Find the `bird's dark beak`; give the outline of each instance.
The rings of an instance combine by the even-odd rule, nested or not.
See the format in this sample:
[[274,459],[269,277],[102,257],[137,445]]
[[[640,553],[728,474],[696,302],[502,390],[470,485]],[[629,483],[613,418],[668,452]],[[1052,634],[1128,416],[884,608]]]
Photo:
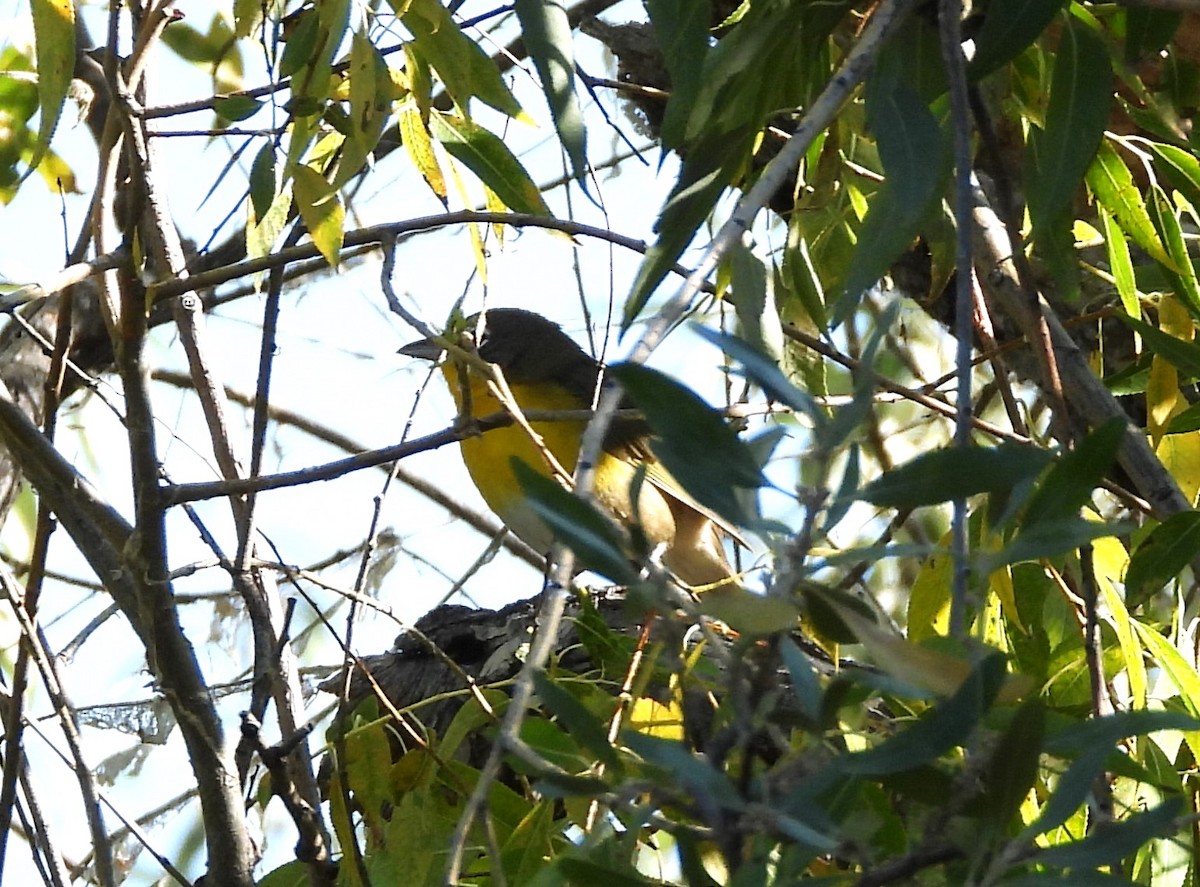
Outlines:
[[422,339],[407,344],[399,349],[397,353],[409,357],[427,360],[434,362],[438,361],[444,353],[443,347],[429,339]]

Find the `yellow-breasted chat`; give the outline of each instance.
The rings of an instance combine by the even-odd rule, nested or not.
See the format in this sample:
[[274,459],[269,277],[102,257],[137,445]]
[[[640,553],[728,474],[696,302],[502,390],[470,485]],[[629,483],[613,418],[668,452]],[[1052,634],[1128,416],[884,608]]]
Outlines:
[[[641,420],[619,417],[611,425],[595,468],[594,496],[597,504],[625,526],[638,531],[651,548],[662,551],[662,563],[686,584],[699,589],[730,584],[734,574],[723,547],[724,537],[736,534],[718,518],[688,497],[655,460],[648,443],[648,430]],[[494,308],[463,321],[461,335],[448,330],[449,339],[498,369],[521,413],[590,410],[604,369],[556,324],[536,313],[514,308]],[[515,535],[540,552],[548,552],[554,540],[551,530],[533,510],[512,467],[513,456],[547,477],[556,473],[547,453],[568,476],[575,470],[586,419],[531,420],[529,430],[515,423],[462,439],[460,447],[468,472],[487,504]],[[504,392],[481,366],[448,352],[433,340],[424,339],[406,345],[398,352],[407,356],[442,361],[442,372],[463,419],[470,419],[506,412]],[[545,449],[536,444],[530,430],[540,437]]]

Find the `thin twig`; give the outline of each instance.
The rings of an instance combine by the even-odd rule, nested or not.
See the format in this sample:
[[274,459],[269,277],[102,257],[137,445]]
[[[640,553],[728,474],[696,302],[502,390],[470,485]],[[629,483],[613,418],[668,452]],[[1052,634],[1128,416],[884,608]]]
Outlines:
[[[954,216],[956,221],[955,252],[956,279],[955,320],[957,385],[954,442],[959,449],[969,448],[973,408],[971,359],[974,280],[972,252],[971,175],[972,169],[969,103],[967,93],[966,68],[962,45],[961,18],[963,14],[963,0],[941,0],[939,7],[939,32],[944,66],[949,87],[954,149]],[[968,557],[968,514],[966,497],[956,497],[952,503],[952,556],[954,564],[951,601],[950,634],[963,640],[967,630],[967,599],[970,576],[970,563]]]

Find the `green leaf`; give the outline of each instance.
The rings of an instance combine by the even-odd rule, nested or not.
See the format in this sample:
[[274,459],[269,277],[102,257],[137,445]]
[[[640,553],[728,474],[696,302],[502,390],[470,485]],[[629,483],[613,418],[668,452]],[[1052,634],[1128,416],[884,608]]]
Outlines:
[[233,11],[235,26],[235,36],[240,39],[246,38],[256,31],[262,20],[264,10],[261,0],[234,0]]
[[562,0],[515,0],[514,9],[521,24],[523,40],[538,72],[557,132],[566,152],[575,178],[585,183],[588,169],[584,123],[576,89],[571,26]]
[[1115,864],[1153,838],[1171,836],[1180,825],[1175,820],[1183,814],[1182,801],[1178,798],[1171,798],[1150,811],[1132,816],[1119,822],[1109,823],[1081,840],[1040,850],[1034,855],[1033,860],[1041,864],[1074,869],[1085,869],[1107,864]]
[[425,122],[415,101],[406,100],[398,112],[398,126],[405,149],[413,163],[436,196],[443,204],[447,206],[447,188],[444,175],[433,148],[433,142]]
[[783,351],[783,335],[775,300],[771,288],[774,282],[774,274],[769,275],[766,265],[744,241],[738,241],[731,249],[726,260],[730,269],[731,286],[728,298],[736,310],[738,335],[763,353],[779,359]]
[[722,134],[694,145],[682,161],[679,177],[655,223],[658,238],[645,255],[623,309],[622,332],[627,331],[641,313],[653,293],[690,243],[702,223],[710,214],[735,173],[741,166],[753,138],[753,133],[740,132],[733,134]]
[[[1096,199],[1105,210],[1117,219],[1121,231],[1158,261],[1168,265],[1172,263],[1158,234],[1145,203],[1128,167],[1111,143],[1104,139],[1100,145],[1095,157],[1086,172],[1086,182]],[[1110,257],[1116,237],[1111,237],[1107,226],[1104,234],[1109,242]],[[1121,297],[1125,301],[1125,290]]]
[[1200,160],[1191,152],[1170,144],[1151,141],[1145,145],[1157,156],[1159,162],[1154,168],[1170,185],[1181,193],[1195,208],[1200,209]]
[[1114,462],[1127,425],[1124,419],[1112,419],[1091,434],[1075,449],[1062,456],[1052,467],[1040,484],[1026,506],[1023,527],[1075,517],[1091,498],[1092,491],[1103,479]]
[[[581,751],[578,742],[559,725],[543,718],[530,718],[521,723],[521,739],[531,747],[539,755],[571,775],[583,768],[586,757]],[[511,766],[520,773],[536,774],[537,770],[519,759],[511,761]],[[569,778],[563,781],[567,786],[575,786],[575,780]]]
[[438,112],[430,116],[432,134],[450,154],[465,165],[514,212],[550,216],[550,211],[537,187],[521,164],[500,138],[469,119]]
[[599,573],[620,584],[632,584],[638,577],[614,527],[595,507],[568,492],[552,479],[542,474],[515,457],[512,462],[514,472],[531,505],[538,515],[552,530],[556,538],[578,556],[582,566]]
[[953,695],[939,703],[912,725],[869,750],[845,756],[838,764],[848,773],[863,775],[880,775],[916,769],[935,760],[947,751],[966,742],[976,726],[990,708],[1004,681],[1005,660],[1002,654],[992,652],[976,664],[967,678]]
[[1134,619],[1132,625],[1148,652],[1179,692],[1179,697],[1190,716],[1190,727],[1181,726],[1176,729],[1189,731],[1189,742],[1195,755],[1196,743],[1195,731],[1200,730],[1200,690],[1200,676],[1174,645],[1156,629]]
[[244,95],[236,95],[216,98],[213,103],[213,109],[221,120],[231,122],[239,122],[251,118],[263,107],[264,103]]
[[1123,232],[1110,212],[1100,205],[1098,215],[1105,241],[1110,270],[1113,276],[1123,308],[1130,315],[1137,317],[1141,314],[1135,274],[1127,241]]
[[307,887],[311,882],[310,878],[311,872],[309,863],[293,860],[271,871],[257,882],[257,887]]
[[697,96],[704,82],[703,75],[705,62],[709,49],[709,6],[692,0],[647,0],[646,7],[663,55],[663,61],[670,76],[672,87],[661,129],[663,147],[676,148],[682,144],[688,121]]
[[275,157],[275,147],[273,141],[267,141],[259,151],[252,162],[249,177],[249,192],[255,219],[263,219],[269,210],[278,190]]
[[820,722],[823,694],[814,669],[808,658],[799,648],[792,639],[785,634],[779,637],[779,652],[791,679],[791,688],[800,706],[801,712],[814,724]]
[[998,832],[1003,833],[1018,814],[1030,790],[1037,779],[1046,721],[1045,703],[1034,697],[1018,707],[989,755],[980,786],[982,790],[980,811],[984,819]]
[[315,245],[332,268],[337,268],[344,236],[344,212],[338,195],[322,175],[309,167],[301,165],[293,169],[293,194],[297,208]]
[[1128,878],[1095,871],[1071,871],[1068,881],[1060,871],[1045,871],[1028,873],[1011,878],[1004,878],[1004,887],[1063,887],[1066,883],[1073,887],[1129,887],[1131,882]]
[[635,364],[622,363],[609,367],[609,373],[619,381],[630,398],[643,413],[654,435],[650,445],[655,455],[674,478],[695,500],[735,525],[748,526],[754,522],[742,502],[740,491],[757,488],[767,483],[751,451],[720,414],[684,385],[655,370]]
[[315,8],[304,8],[296,14],[297,18],[290,34],[288,34],[279,66],[280,77],[290,77],[302,68],[315,53],[321,33],[321,24]]
[[1140,334],[1146,347],[1154,353],[1170,363],[1186,376],[1193,378],[1200,378],[1200,346],[1194,342],[1183,340],[1164,332],[1149,324],[1128,315],[1120,314],[1119,316],[1127,325]]
[[895,69],[897,63],[880,69],[868,83],[867,108],[869,125],[876,136],[886,178],[884,186],[875,194],[858,235],[858,240],[846,279],[844,295],[835,306],[832,321],[835,326],[850,316],[864,292],[875,284],[918,235],[921,225],[937,201],[942,182],[948,170],[945,144],[938,122],[923,99]]
[[391,751],[387,730],[384,721],[377,721],[349,731],[345,736],[346,762],[348,784],[360,805],[364,818],[372,827],[376,827],[380,822],[384,805],[392,800],[391,788],[386,777],[392,765]]
[[[1022,838],[1027,840],[1057,827],[1075,812],[1091,792],[1094,779],[1102,769],[1117,743],[1127,738],[1164,730],[1195,730],[1200,724],[1196,719],[1174,712],[1141,710],[1124,712],[1074,723],[1049,737],[1044,746],[1048,754],[1077,756],[1068,770],[1060,777],[1053,793],[1036,820],[1023,831]],[[1175,659],[1182,663],[1182,657],[1156,632],[1145,629],[1171,650]],[[1135,621],[1133,625],[1143,634],[1144,627]]]
[[1200,548],[1200,512],[1188,511],[1174,514],[1146,535],[1131,556],[1125,578],[1127,606],[1131,608],[1144,601],[1152,594],[1174,579],[1195,557]]
[[1126,19],[1124,60],[1132,65],[1146,57],[1157,53],[1167,46],[1182,20],[1181,13],[1164,9],[1154,9],[1143,7],[1131,7],[1123,10]]
[[1003,546],[1000,551],[981,555],[981,572],[990,573],[1006,564],[1040,560],[1075,550],[1099,538],[1121,534],[1130,531],[1133,525],[1127,523],[1090,521],[1082,518],[1074,518],[1038,523],[1022,527],[1015,539]]
[[699,324],[693,324],[692,329],[696,334],[714,344],[739,365],[748,379],[760,387],[768,397],[804,415],[818,425],[827,418],[819,404],[806,392],[791,383],[783,373],[775,361],[750,344],[733,335],[713,330]]
[[596,759],[609,767],[619,766],[619,758],[608,738],[608,730],[605,724],[582,704],[575,696],[552,681],[541,669],[534,673],[534,683],[538,695],[546,707],[583,748],[592,753]]
[[71,0],[31,0],[36,50],[38,102],[41,113],[38,135],[32,155],[28,161],[27,177],[38,166],[48,150],[68,94],[75,66],[75,23],[74,6]]
[[1112,74],[1108,52],[1101,40],[1087,27],[1072,19],[1063,31],[1055,61],[1049,103],[1045,117],[1045,127],[1037,141],[1036,178],[1027,190],[1030,214],[1036,230],[1053,225],[1069,207],[1081,181],[1096,154],[1107,120],[1112,97]]
[[681,742],[662,738],[626,729],[621,736],[622,743],[650,764],[663,769],[698,800],[730,810],[740,810],[745,806],[741,794],[725,773],[713,766],[706,758],[695,755]]
[[1023,830],[1022,837],[1030,839],[1058,827],[1072,815],[1090,794],[1096,776],[1103,768],[1105,761],[1113,750],[1112,744],[1096,744],[1085,749],[1059,778],[1053,793],[1042,808],[1037,819]]
[[1154,184],[1150,206],[1151,217],[1166,249],[1170,263],[1160,263],[1161,270],[1170,283],[1171,288],[1195,319],[1200,320],[1200,284],[1185,241],[1180,223],[1175,214],[1173,205],[1161,187]]
[[1017,56],[1037,38],[1055,16],[1063,4],[1063,0],[993,0],[989,5],[978,35],[975,39],[975,53],[968,66],[968,75],[973,79],[981,78]]
[[366,159],[375,149],[390,114],[396,91],[386,61],[365,30],[355,30],[351,44],[350,66],[348,70],[350,106],[349,116],[350,128],[335,186],[339,186],[361,171]]
[[575,855],[563,855],[556,858],[552,864],[566,879],[565,883],[582,887],[657,887],[661,881],[648,879],[631,868],[618,868],[606,861],[600,861]]
[[[1200,722],[1195,718],[1181,713],[1162,710],[1140,710],[1119,712],[1101,717],[1072,722],[1066,727],[1053,732],[1046,741],[1045,751],[1050,754],[1062,756],[1076,756],[1098,747],[1110,750],[1125,739],[1163,731],[1192,731],[1200,729]],[[1165,642],[1166,638],[1151,629],[1146,629]]]
[[1002,444],[991,448],[950,448],[927,453],[889,471],[863,488],[859,497],[876,505],[902,508],[936,504],[981,493],[1008,489],[1037,475],[1052,458],[1045,451],[1011,444]]
[[515,117],[521,113],[521,107],[505,84],[496,66],[476,42],[465,36],[446,8],[437,0],[389,0],[393,9],[413,36],[421,55],[437,72],[456,105],[465,112],[470,98],[475,97],[508,116]]

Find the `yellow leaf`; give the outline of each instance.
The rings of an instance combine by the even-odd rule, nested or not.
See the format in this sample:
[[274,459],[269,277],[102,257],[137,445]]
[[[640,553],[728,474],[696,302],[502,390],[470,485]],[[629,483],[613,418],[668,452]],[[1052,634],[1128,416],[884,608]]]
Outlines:
[[337,193],[321,174],[309,167],[300,165],[293,169],[294,195],[297,208],[315,245],[332,268],[337,266],[344,235],[344,211]]
[[447,196],[446,181],[433,147],[433,143],[422,117],[420,109],[414,99],[403,103],[398,115],[398,125],[405,149],[417,169],[438,198],[445,203]]
[[[942,695],[950,695],[955,692],[970,673],[973,664],[964,659],[916,645],[876,624],[849,608],[832,602],[838,613],[858,639],[867,649],[874,662],[890,675],[915,686]],[[1035,689],[1034,681],[1026,675],[1009,674],[996,700],[1002,703],[1010,703],[1018,700]]]
[[629,713],[628,722],[631,728],[641,733],[665,739],[680,740],[684,738],[682,709],[678,701],[673,700],[669,703],[665,704],[648,697],[642,697],[635,700]]
[[30,163],[30,172],[40,164],[56,128],[69,91],[75,64],[75,28],[74,7],[71,0],[32,0],[31,7],[35,36],[38,79],[38,94],[41,117],[36,145]]
[[940,540],[938,549],[923,562],[910,591],[908,610],[907,631],[909,639],[916,642],[932,637],[945,635],[949,629],[953,572],[953,560],[949,552],[950,532]]
[[1108,612],[1107,617],[1115,630],[1124,662],[1126,674],[1134,707],[1145,708],[1147,699],[1148,679],[1141,646],[1137,641],[1135,630],[1124,600],[1114,584],[1123,580],[1129,561],[1129,555],[1122,543],[1115,537],[1103,537],[1092,542],[1094,571]]
[[989,579],[989,587],[996,595],[999,600],[1004,613],[1012,624],[1016,625],[1021,632],[1028,635],[1030,630],[1021,622],[1015,598],[1015,589],[1012,576],[1011,565],[1007,565],[992,573]]
[[[1145,397],[1148,416],[1148,430],[1155,447],[1159,444],[1171,419],[1187,405],[1181,395],[1177,370],[1173,365],[1156,354],[1152,361]],[[1159,328],[1165,333],[1185,341],[1191,341],[1194,329],[1190,314],[1178,299],[1166,294],[1159,302]]]
[[1180,487],[1182,493],[1189,502],[1195,503],[1200,489],[1200,431],[1193,431],[1165,436],[1155,449],[1156,454]]

